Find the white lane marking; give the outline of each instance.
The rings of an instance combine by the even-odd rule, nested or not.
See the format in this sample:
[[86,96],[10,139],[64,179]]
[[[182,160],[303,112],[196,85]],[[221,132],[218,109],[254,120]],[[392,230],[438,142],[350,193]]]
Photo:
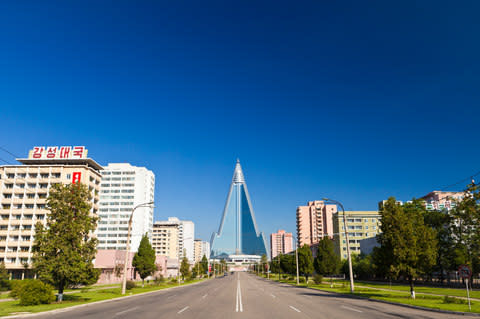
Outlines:
[[128,312],[133,311],[139,308],[138,306],[130,309],[127,309],[127,310],[116,313],[115,315],[120,315]]
[[269,294],[274,298],[276,298],[276,296],[272,294]]
[[202,295],[202,299],[203,299],[208,296],[208,293],[203,296]]
[[346,309],[357,312],[362,313],[363,311],[356,309],[341,305],[343,306],[340,307]]
[[187,306],[185,307],[176,313],[179,314],[183,312],[189,308],[189,306]]
[[175,294],[173,295],[172,295],[166,298],[169,299],[173,297],[177,295]]
[[236,304],[236,312],[243,312],[242,298],[241,293],[240,280],[238,279],[237,283],[237,287]]
[[298,309],[290,305],[289,306],[290,308],[300,313],[301,311]]
[[309,298],[311,298],[313,297],[306,295],[303,296],[303,297],[311,299]]

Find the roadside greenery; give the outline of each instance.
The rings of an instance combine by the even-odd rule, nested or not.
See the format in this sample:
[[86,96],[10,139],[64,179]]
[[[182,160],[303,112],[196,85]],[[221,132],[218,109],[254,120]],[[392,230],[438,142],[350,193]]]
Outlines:
[[46,227],[39,221],[35,227],[35,236],[33,248],[33,267],[39,279],[58,288],[58,300],[62,300],[64,289],[71,286],[94,284],[98,279],[100,270],[94,268],[93,259],[95,259],[97,239],[91,236],[97,226],[97,218],[90,213],[91,207],[91,195],[87,186],[78,183],[69,185],[57,184],[52,185],[47,202],[47,207],[50,212],[47,216]]
[[142,281],[142,286],[144,286],[144,282],[146,277],[153,275],[157,268],[155,261],[155,251],[152,247],[149,241],[147,234],[145,234],[142,238],[137,252],[135,254],[132,261],[132,265],[139,274]]

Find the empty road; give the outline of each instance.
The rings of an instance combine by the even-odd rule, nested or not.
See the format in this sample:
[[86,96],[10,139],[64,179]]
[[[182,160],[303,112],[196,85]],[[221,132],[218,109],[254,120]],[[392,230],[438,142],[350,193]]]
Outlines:
[[174,289],[160,291],[150,294],[86,306],[80,308],[35,316],[35,318],[62,318],[75,319],[140,318],[144,319],[173,318],[187,319],[194,318],[222,319],[227,318],[277,318],[281,319],[310,318],[353,318],[357,319],[386,318],[466,318],[470,316],[461,316],[414,309],[365,300],[351,298],[310,289],[299,288],[261,279],[253,275],[245,273],[237,273],[221,278],[213,279],[194,285],[181,287]]

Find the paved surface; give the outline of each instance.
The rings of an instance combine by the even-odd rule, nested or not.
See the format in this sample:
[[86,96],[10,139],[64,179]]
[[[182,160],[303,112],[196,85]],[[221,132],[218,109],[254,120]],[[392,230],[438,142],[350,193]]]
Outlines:
[[194,285],[165,290],[146,295],[134,296],[130,298],[92,305],[66,311],[35,316],[35,318],[62,318],[77,319],[96,318],[100,319],[113,318],[177,318],[181,319],[200,318],[216,319],[233,318],[326,318],[330,319],[339,318],[353,318],[357,319],[378,318],[469,318],[469,316],[460,316],[408,308],[338,295],[264,280],[248,273],[238,273],[221,278],[213,279]]

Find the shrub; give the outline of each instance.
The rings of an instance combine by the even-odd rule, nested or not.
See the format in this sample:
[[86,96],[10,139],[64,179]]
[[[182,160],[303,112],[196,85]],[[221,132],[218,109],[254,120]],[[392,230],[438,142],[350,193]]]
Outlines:
[[126,285],[126,289],[129,290],[130,290],[136,287],[136,283],[135,282],[131,280],[127,280]]
[[161,275],[160,276],[156,276],[154,279],[154,283],[155,285],[159,285],[165,282],[165,278]]
[[27,279],[25,280],[11,280],[10,282],[10,286],[11,290],[9,294],[9,297],[16,299],[19,299],[20,297],[20,293],[24,285],[28,284],[28,283],[33,280]]
[[170,283],[177,283],[177,278],[173,277],[172,278],[170,281]]
[[445,296],[443,300],[443,303],[448,304],[466,304],[467,302],[466,300],[449,296]]
[[283,276],[282,274],[282,277],[284,280],[288,278],[288,275],[284,274]]
[[299,279],[299,283],[305,283],[306,281],[304,277],[300,277]]
[[20,289],[18,295],[20,302],[19,304],[22,306],[26,306],[42,304],[48,304],[54,301],[55,297],[53,293],[53,287],[38,280],[25,280],[25,284],[19,285]]
[[322,283],[323,280],[323,276],[318,274],[316,274],[313,279],[314,283],[318,285]]

